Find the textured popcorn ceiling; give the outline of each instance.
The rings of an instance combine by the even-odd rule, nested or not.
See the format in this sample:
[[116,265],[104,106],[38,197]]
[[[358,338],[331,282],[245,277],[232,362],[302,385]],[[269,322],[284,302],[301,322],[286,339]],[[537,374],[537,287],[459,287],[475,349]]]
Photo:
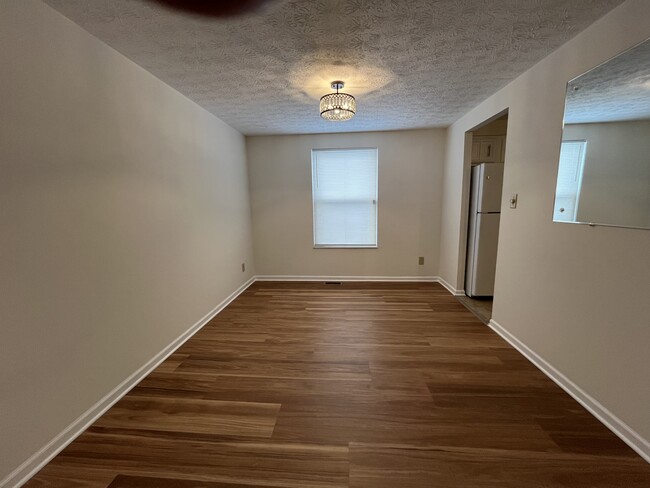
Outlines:
[[[448,125],[600,17],[623,0],[277,0],[258,13],[225,20],[192,17],[163,8],[148,0],[45,0],[49,4],[99,38],[234,127],[247,134],[308,133],[402,129]],[[346,91],[357,97],[358,116],[347,122],[329,122],[319,119],[317,98],[330,91],[329,83],[337,78],[346,81]]]
[[573,80],[568,86],[567,99],[565,111],[565,124],[576,123],[611,122],[617,121],[650,119],[650,39],[627,51]]

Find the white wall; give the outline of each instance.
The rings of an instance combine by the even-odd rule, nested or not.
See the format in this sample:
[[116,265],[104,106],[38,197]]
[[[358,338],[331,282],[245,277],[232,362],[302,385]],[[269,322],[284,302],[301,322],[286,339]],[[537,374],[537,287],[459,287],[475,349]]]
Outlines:
[[[458,288],[462,287],[463,229],[466,224],[466,191],[469,179],[469,165],[462,152],[466,143],[465,132],[508,107],[509,112],[502,213],[497,266],[493,319],[636,432],[638,445],[647,447],[642,438],[650,439],[650,384],[648,380],[650,332],[650,232],[642,230],[584,226],[552,222],[554,192],[567,81],[648,37],[650,33],[650,3],[645,0],[628,0],[453,124],[448,130],[448,145],[445,165],[440,275]],[[519,193],[518,209],[508,209],[507,202],[512,193]]]
[[[253,269],[248,189],[243,136],[40,2],[33,0],[1,0],[0,9],[0,284],[0,480],[68,426],[71,422],[210,311],[249,278]],[[250,272],[240,272],[244,260]]]
[[[432,129],[390,132],[247,137],[247,147],[257,273],[263,275],[339,276],[432,276],[437,274],[438,267],[442,172],[445,131]],[[348,147],[378,147],[379,162],[378,215],[378,249],[313,249],[311,179],[311,148],[344,148]],[[425,266],[418,266],[418,256],[425,256]]]
[[587,147],[578,208],[577,220],[581,222],[591,222],[642,227],[650,227],[650,121],[634,121],[564,125],[563,140],[587,140]]

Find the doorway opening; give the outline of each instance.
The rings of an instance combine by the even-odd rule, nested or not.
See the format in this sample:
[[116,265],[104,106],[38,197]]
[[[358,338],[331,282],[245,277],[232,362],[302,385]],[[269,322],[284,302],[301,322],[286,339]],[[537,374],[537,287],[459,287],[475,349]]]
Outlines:
[[484,323],[491,321],[492,313],[501,209],[508,117],[507,109],[467,132],[467,138],[472,141],[466,147],[470,154],[466,154],[465,162],[469,160],[470,174],[468,189],[466,193],[466,240],[464,266],[464,285],[465,295],[457,298]]

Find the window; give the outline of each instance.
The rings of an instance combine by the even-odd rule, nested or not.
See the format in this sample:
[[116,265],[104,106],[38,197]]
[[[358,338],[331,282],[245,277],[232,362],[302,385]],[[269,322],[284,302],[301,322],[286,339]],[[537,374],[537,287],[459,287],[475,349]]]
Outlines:
[[315,247],[377,247],[377,200],[378,152],[376,148],[368,149],[312,149],[312,186]]
[[586,150],[586,141],[582,140],[580,141],[562,141],[561,146],[557,183],[556,189],[554,213],[553,220],[563,222],[572,222],[576,220],[580,189]]

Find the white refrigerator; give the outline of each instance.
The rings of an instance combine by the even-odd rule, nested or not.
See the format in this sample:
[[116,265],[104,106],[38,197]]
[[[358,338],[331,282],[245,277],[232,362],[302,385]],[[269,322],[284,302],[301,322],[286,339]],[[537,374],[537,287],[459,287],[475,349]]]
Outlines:
[[495,276],[500,214],[503,178],[503,163],[482,163],[472,167],[471,176],[470,209],[469,221],[465,289],[467,295],[471,297],[480,296],[493,296]]

